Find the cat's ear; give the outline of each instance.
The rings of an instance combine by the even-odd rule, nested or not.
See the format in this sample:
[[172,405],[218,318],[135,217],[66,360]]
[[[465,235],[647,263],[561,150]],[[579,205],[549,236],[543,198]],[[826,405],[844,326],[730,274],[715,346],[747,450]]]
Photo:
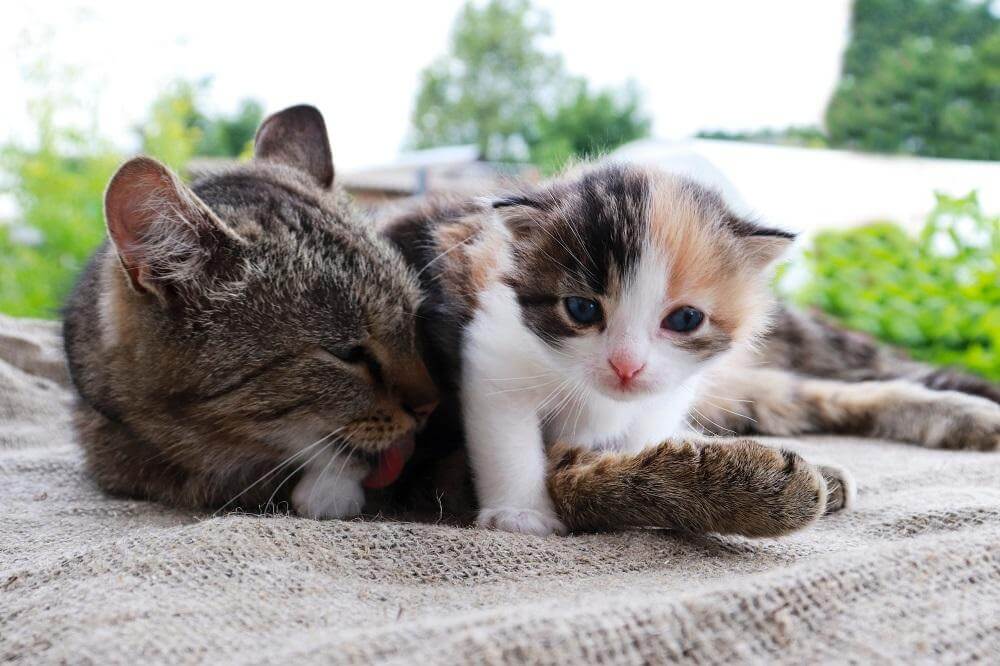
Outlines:
[[291,107],[269,116],[258,129],[255,140],[255,158],[286,165],[306,172],[320,187],[329,188],[333,183],[334,171],[329,140],[324,120],[320,112],[314,106],[300,105]]
[[240,241],[239,237],[212,213],[210,209],[165,166],[148,157],[137,157],[125,163],[111,179],[105,195],[105,215],[109,234],[132,287],[141,293],[150,293],[165,304],[171,294],[196,282],[209,262],[219,253],[236,246]]
[[521,194],[498,197],[490,201],[490,205],[497,213],[499,217],[516,240],[524,240],[530,237],[543,222],[539,203],[529,196]]
[[794,233],[775,228],[764,226],[752,221],[733,215],[726,218],[726,223],[728,227],[739,239],[748,262],[755,268],[765,268],[780,258],[792,245],[796,237]]

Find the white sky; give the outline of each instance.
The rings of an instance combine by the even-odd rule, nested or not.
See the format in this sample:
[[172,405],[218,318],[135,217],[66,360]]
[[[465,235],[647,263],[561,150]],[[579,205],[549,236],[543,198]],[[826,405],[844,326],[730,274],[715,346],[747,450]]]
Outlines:
[[[270,112],[295,103],[315,103],[327,117],[337,168],[344,169],[391,161],[405,141],[419,70],[446,49],[450,27],[461,1],[390,2],[386,0],[312,2],[189,2],[61,2],[38,0],[33,3],[2,3],[0,13],[0,135],[22,135],[28,128],[25,101],[31,90],[23,81],[22,70],[31,60],[20,44],[26,30],[35,37],[51,32],[49,52],[55,65],[73,65],[83,73],[82,90],[98,99],[100,129],[127,150],[134,149],[129,129],[142,120],[152,99],[171,79],[210,76],[215,80],[207,101],[210,110],[232,110],[241,97],[256,96]],[[671,0],[666,2],[538,0],[551,14],[555,31],[550,46],[564,55],[569,69],[599,84],[615,84],[634,77],[645,93],[646,108],[654,120],[653,135],[678,138],[705,128],[742,129],[818,123],[836,80],[847,31],[849,0]]]

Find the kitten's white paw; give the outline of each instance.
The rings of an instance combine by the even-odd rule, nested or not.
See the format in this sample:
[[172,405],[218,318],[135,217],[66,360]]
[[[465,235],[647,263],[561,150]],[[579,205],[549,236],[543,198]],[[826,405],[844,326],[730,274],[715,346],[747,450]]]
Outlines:
[[292,503],[297,513],[302,516],[317,519],[340,519],[354,517],[361,513],[364,502],[364,491],[359,481],[342,477],[322,478],[315,480],[308,476],[297,485],[292,494]]
[[499,508],[487,508],[480,510],[476,523],[481,527],[495,529],[510,532],[543,536],[554,534],[564,535],[568,533],[568,529],[553,513],[524,509],[503,507]]

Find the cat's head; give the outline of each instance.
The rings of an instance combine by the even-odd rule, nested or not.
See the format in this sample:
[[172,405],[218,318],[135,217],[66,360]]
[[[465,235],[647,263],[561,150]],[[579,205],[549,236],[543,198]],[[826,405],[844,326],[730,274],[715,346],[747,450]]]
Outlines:
[[254,160],[199,179],[189,188],[164,166],[148,157],[128,161],[113,178],[106,193],[106,215],[111,241],[120,261],[109,262],[111,288],[100,308],[106,347],[121,350],[120,371],[128,374],[129,397],[187,427],[198,427],[221,438],[244,438],[248,446],[274,446],[290,451],[322,439],[371,455],[410,437],[436,403],[436,391],[417,349],[415,318],[420,296],[414,277],[394,251],[364,224],[333,185],[334,173],[326,130],[318,110],[300,105],[267,118],[256,135]]
[[647,168],[610,164],[534,190],[494,200],[493,207],[510,234],[512,265],[504,278],[516,294],[523,323],[542,341],[551,365],[582,385],[617,400],[631,400],[678,389],[730,350],[748,346],[765,325],[770,304],[768,267],[792,243],[792,234],[762,226],[733,214],[718,194],[687,180]]

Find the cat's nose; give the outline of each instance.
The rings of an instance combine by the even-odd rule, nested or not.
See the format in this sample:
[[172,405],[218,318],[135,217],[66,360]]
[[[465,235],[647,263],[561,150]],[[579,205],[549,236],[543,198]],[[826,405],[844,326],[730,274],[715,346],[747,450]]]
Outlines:
[[613,357],[608,360],[610,365],[622,383],[627,384],[644,369],[645,363],[631,358],[623,357]]
[[413,405],[407,404],[405,407],[409,412],[420,419],[425,419],[429,417],[431,413],[435,410],[439,403],[437,399],[417,405]]

